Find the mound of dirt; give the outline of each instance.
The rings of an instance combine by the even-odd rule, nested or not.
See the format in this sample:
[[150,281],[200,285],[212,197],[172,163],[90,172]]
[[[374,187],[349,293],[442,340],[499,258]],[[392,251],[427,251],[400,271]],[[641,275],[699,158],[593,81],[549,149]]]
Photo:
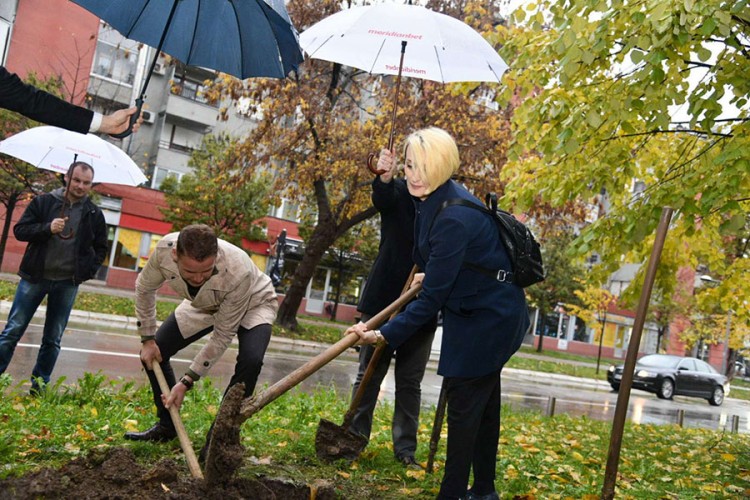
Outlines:
[[150,468],[138,464],[131,450],[124,448],[110,448],[105,450],[96,450],[84,457],[77,458],[58,469],[45,468],[19,478],[0,480],[0,499],[19,500],[73,498],[77,500],[100,499],[126,499],[137,498],[190,500],[195,499],[252,499],[327,500],[336,498],[333,488],[327,482],[314,485],[298,484],[291,480],[265,477],[254,479],[241,478],[231,479],[225,484],[208,485],[205,481],[190,477],[186,468],[169,459],[161,460]]

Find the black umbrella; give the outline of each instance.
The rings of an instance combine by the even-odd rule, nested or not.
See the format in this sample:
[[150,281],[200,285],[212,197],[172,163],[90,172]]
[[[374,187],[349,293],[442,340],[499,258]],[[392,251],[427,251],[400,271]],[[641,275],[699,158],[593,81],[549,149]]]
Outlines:
[[[159,54],[162,50],[186,64],[214,69],[240,78],[257,77],[283,78],[303,60],[297,33],[281,0],[72,0],[115,28],[125,37],[142,42],[156,48],[156,55],[147,74],[146,80],[136,101],[138,112],[131,116],[131,128],[140,115],[145,93]],[[130,129],[116,137],[125,137],[131,133]]]

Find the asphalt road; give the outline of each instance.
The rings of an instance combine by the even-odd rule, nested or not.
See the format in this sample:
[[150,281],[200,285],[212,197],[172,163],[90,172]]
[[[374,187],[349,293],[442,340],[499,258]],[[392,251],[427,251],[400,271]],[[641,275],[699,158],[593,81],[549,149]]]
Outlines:
[[[612,421],[618,396],[604,380],[596,380],[510,369],[503,372],[503,401],[517,408],[549,411],[554,397],[554,413],[565,413]],[[119,327],[112,328],[87,326],[83,329],[71,323],[63,339],[63,347],[52,380],[65,376],[67,383],[73,383],[86,372],[95,373],[101,371],[111,378],[146,383],[138,357],[139,342],[134,331]],[[684,426],[714,429],[729,429],[734,415],[739,416],[739,432],[750,433],[750,402],[727,397],[722,407],[712,407],[703,399],[678,397],[670,401],[661,400],[650,394],[635,389],[630,396],[628,419],[637,423],[669,424],[677,422],[679,410],[684,411]],[[292,343],[284,339],[274,339],[267,353],[258,386],[273,384],[325,348],[311,343]],[[356,352],[352,349],[313,374],[298,386],[298,390],[309,391],[322,387],[332,387],[347,398],[357,370]],[[18,346],[8,371],[16,383],[26,384],[35,360],[41,335],[41,326],[33,323]],[[428,367],[422,387],[424,405],[434,405],[438,399],[442,378],[435,374],[434,359]],[[231,351],[226,353],[210,374],[215,384],[221,388],[227,382],[234,368],[234,357]],[[173,360],[177,373],[186,368],[199,346],[190,346]],[[391,370],[381,386],[381,399],[391,400],[394,396],[394,383]]]

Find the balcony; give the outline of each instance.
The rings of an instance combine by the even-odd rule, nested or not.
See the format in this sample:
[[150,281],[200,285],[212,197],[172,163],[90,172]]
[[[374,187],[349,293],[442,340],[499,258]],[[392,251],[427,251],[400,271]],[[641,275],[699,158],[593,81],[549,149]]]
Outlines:
[[185,97],[173,91],[168,100],[167,105],[167,114],[187,122],[205,127],[212,127],[216,123],[218,115],[218,108],[200,101],[194,96]]

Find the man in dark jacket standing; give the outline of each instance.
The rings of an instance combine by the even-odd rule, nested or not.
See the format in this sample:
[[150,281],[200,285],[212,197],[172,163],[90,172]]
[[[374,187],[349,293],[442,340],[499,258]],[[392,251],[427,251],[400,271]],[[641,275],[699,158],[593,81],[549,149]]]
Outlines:
[[[390,150],[382,150],[377,166],[379,171],[384,171],[372,182],[372,200],[381,217],[381,234],[378,255],[369,274],[358,308],[362,315],[362,321],[367,321],[396,299],[402,290],[413,266],[414,205],[403,178],[394,178],[397,168],[395,155]],[[380,386],[388,371],[391,360],[395,356],[395,401],[392,429],[393,450],[396,459],[409,468],[419,468],[415,457],[421,400],[421,384],[430,354],[437,322],[435,318],[416,331],[414,335],[397,350],[386,346],[376,365],[371,379],[365,390],[352,422],[351,430],[370,438],[374,411],[380,390]],[[373,345],[362,345],[360,351],[358,372],[353,390],[355,394],[376,349]]]
[[42,342],[32,374],[32,393],[38,391],[42,384],[48,384],[60,350],[60,344],[80,283],[94,277],[105,257],[107,249],[107,229],[102,211],[88,197],[94,177],[94,169],[85,162],[74,162],[65,176],[67,189],[61,188],[33,199],[14,228],[14,235],[20,241],[28,242],[18,273],[21,277],[5,328],[0,335],[0,375],[4,372],[11,361],[15,348],[42,300],[47,296],[47,309]]

